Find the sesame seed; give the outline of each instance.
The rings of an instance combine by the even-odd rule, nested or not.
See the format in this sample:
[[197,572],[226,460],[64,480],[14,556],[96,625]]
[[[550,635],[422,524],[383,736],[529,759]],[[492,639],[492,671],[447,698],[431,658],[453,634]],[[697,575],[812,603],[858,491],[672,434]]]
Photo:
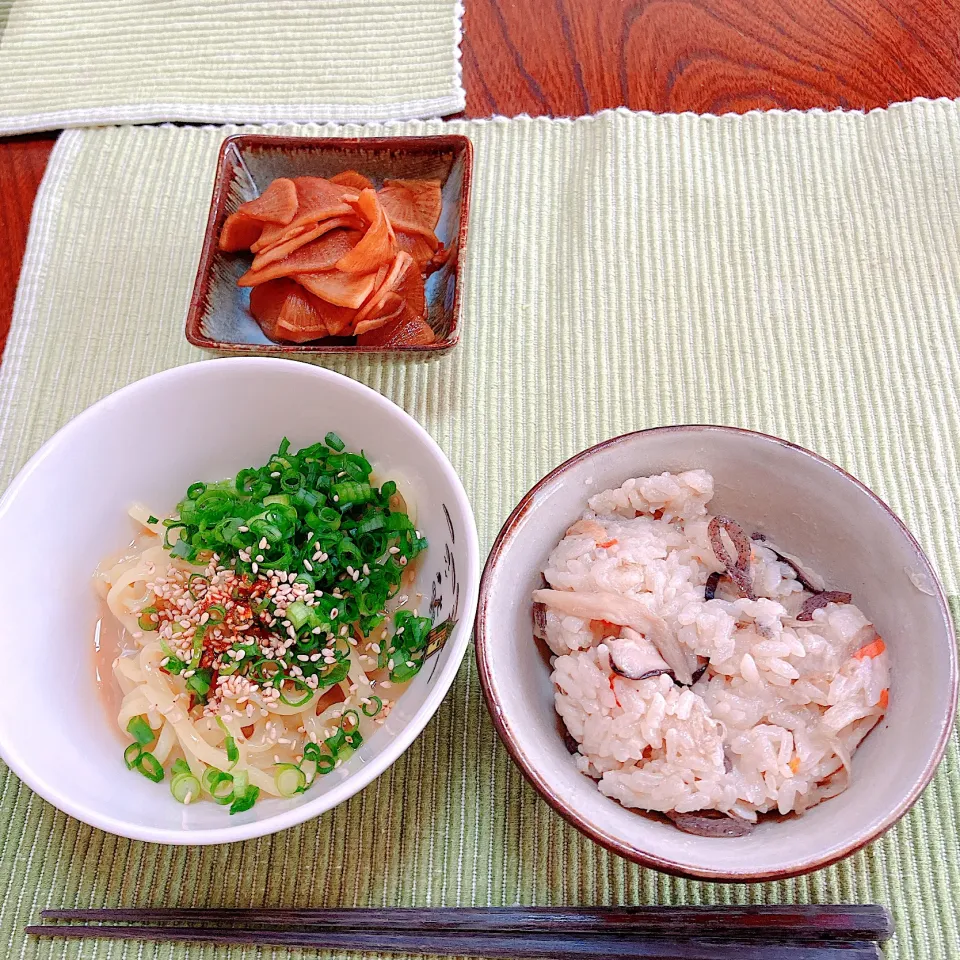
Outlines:
[[388,552],[393,555],[394,555],[400,552],[398,547],[395,546],[391,546]]
[[185,795],[183,801],[185,805],[190,803],[192,799],[193,795],[191,791],[188,791]]
[[259,567],[257,562],[252,563],[252,570],[255,575],[258,571]]
[[331,619],[335,619],[338,615],[339,611],[338,608],[334,607],[331,611],[330,613]]
[[334,495],[333,500],[333,502],[339,502],[339,497],[338,495]]
[[280,477],[281,473],[278,471],[275,471],[271,472],[270,476],[275,479]]
[[238,528],[238,531],[244,533],[249,532],[249,527],[245,525],[243,525]]
[[263,537],[259,543],[259,547],[262,549],[267,549],[269,543],[266,537]]
[[378,654],[381,652],[381,648],[379,644],[373,643],[370,645],[370,649],[374,652]]
[[309,560],[304,559],[303,564],[305,569],[309,572],[313,571],[313,567]]
[[297,657],[298,661],[303,662],[308,662],[310,658],[309,656],[301,654],[302,655],[297,655]]
[[401,566],[405,566],[407,563],[407,559],[405,556],[401,556],[399,560],[399,562]]

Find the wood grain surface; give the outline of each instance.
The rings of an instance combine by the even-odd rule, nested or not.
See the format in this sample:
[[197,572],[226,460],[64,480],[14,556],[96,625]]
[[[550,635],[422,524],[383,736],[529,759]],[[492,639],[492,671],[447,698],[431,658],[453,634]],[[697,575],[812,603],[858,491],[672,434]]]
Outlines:
[[[617,106],[661,112],[717,113],[779,108],[869,109],[917,97],[960,97],[960,0],[465,0],[463,67],[468,116],[533,115],[575,116]],[[5,343],[33,202],[55,136],[0,139],[0,346]]]

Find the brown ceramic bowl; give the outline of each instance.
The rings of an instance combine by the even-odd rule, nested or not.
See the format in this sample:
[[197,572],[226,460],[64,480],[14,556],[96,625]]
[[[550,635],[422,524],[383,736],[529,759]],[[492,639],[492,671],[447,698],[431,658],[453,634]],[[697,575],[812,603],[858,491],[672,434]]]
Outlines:
[[[475,638],[480,677],[494,724],[516,763],[550,805],[586,835],[628,859],[675,874],[721,881],[762,881],[787,878],[830,865],[880,836],[908,811],[933,776],[950,736],[957,705],[957,647],[945,599],[934,570],[913,537],[884,503],[848,473],[811,452],[770,436],[725,427],[683,426],[648,430],[612,439],[579,454],[550,473],[523,498],[498,535],[482,577]],[[714,474],[716,492],[710,508],[738,519],[748,529],[759,529],[819,572],[830,586],[849,590],[887,642],[892,672],[888,713],[854,755],[851,787],[799,816],[763,821],[751,835],[737,838],[706,838],[683,833],[666,821],[629,810],[601,794],[593,781],[578,772],[564,744],[555,709],[549,662],[532,636],[531,592],[542,584],[541,572],[552,549],[586,507],[586,499],[629,478],[700,467]]]
[[[467,233],[473,146],[468,138],[458,135],[376,138],[307,138],[244,134],[226,138],[220,150],[208,222],[184,332],[190,344],[226,353],[295,355],[359,353],[432,353],[449,350],[458,342],[461,301],[459,280]],[[384,179],[432,178],[441,180],[443,207],[437,229],[438,238],[453,251],[447,263],[426,281],[427,321],[438,337],[432,345],[399,347],[358,346],[349,338],[330,338],[303,344],[279,344],[269,340],[249,312],[249,289],[238,288],[236,282],[253,261],[250,253],[224,253],[218,249],[218,240],[224,221],[242,203],[258,195],[277,177],[328,176],[355,169],[379,186]]]

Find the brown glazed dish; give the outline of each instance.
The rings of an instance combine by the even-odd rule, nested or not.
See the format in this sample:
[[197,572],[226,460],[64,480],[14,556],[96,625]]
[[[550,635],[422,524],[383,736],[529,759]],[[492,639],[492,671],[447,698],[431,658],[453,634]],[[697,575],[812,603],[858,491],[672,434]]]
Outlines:
[[[466,243],[472,164],[472,141],[459,135],[375,138],[312,138],[243,134],[228,137],[221,146],[198,270],[185,327],[186,338],[191,344],[223,353],[297,355],[375,353],[435,353],[450,350],[458,342],[461,305],[461,266]],[[356,170],[379,185],[385,179],[438,179],[441,183],[443,206],[436,234],[452,250],[449,260],[426,282],[427,320],[438,338],[432,344],[390,347],[355,344],[351,338],[329,338],[302,344],[282,344],[269,341],[249,312],[249,291],[237,287],[236,281],[251,263],[250,253],[224,253],[218,249],[218,239],[226,218],[242,203],[260,194],[276,177],[317,176],[330,177],[347,170]]]

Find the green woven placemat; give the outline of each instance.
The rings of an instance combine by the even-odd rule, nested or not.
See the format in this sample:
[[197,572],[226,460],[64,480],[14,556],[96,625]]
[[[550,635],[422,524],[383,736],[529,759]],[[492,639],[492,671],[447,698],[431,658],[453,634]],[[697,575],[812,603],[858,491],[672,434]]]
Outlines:
[[465,102],[460,65],[462,0],[0,0],[0,134],[109,123],[149,123],[167,120],[217,122],[362,121],[436,117],[462,111]]
[[[391,125],[392,133],[465,132],[476,143],[475,184],[466,270],[462,343],[442,360],[331,360],[330,365],[379,389],[423,423],[452,459],[474,504],[484,548],[525,489],[561,459],[607,436],[662,423],[719,422],[766,430],[810,447],[850,469],[894,506],[928,550],[952,596],[958,592],[957,515],[960,485],[954,442],[960,424],[955,387],[960,371],[960,104],[923,101],[869,114],[768,114],[735,118],[655,117],[618,111],[576,121],[529,120]],[[542,904],[875,901],[889,905],[897,921],[894,957],[942,958],[955,952],[960,941],[954,895],[960,888],[960,769],[955,739],[935,780],[910,815],[882,840],[836,867],[796,880],[750,887],[685,881],[629,865],[578,835],[536,797],[498,744],[482,703],[474,661],[469,656],[449,697],[424,734],[391,770],[353,800],[320,819],[274,837],[213,849],[162,848],[113,838],[56,812],[5,772],[0,779],[0,818],[10,826],[0,848],[0,950],[13,957],[170,957],[188,951],[151,945],[26,943],[19,930],[42,906],[123,904],[246,905]],[[37,206],[9,346],[0,373],[0,443],[3,483],[46,437],[96,398],[145,374],[203,357],[183,340],[183,319],[194,276],[217,147],[233,129],[139,128],[68,131],[58,143]],[[383,128],[302,128],[304,134],[377,134]],[[190,957],[228,953],[191,947]]]

